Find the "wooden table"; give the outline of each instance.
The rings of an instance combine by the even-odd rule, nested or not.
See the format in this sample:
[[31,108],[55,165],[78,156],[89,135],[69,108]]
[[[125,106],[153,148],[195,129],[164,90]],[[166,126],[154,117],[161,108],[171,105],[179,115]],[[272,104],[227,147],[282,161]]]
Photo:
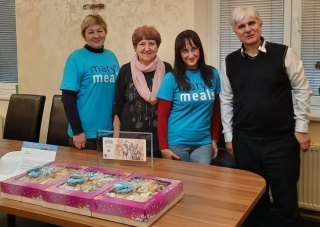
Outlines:
[[[154,159],[154,168],[146,167],[140,167],[113,165],[103,166],[108,169],[112,169],[134,173],[138,173],[167,178],[176,179],[183,181],[184,187],[184,198],[175,205],[155,222],[152,226],[186,226],[190,227],[195,226],[241,226],[244,221],[262,195],[265,190],[265,183],[264,179],[257,175],[249,172],[235,169],[191,163],[162,159]],[[122,224],[98,219],[41,207],[36,205],[0,198],[0,212],[28,218],[53,224],[60,226],[75,226],[79,227],[86,226],[125,226]],[[56,159],[58,161],[93,166],[97,166],[96,152],[91,150],[79,150],[67,147],[59,147]],[[0,140],[0,156],[8,152],[21,149],[22,141],[4,140]]]

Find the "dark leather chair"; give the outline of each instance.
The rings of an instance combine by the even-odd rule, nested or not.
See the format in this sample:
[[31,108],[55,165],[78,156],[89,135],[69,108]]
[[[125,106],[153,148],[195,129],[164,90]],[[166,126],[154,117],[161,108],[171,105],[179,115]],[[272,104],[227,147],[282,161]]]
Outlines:
[[48,129],[47,138],[47,144],[50,144],[64,146],[69,146],[69,137],[67,133],[68,123],[69,123],[65,113],[63,104],[61,100],[62,95],[54,95],[53,97],[51,109],[50,113]]
[[233,156],[230,155],[227,151],[226,146],[225,148],[224,134],[222,133],[223,127],[221,122],[220,121],[219,139],[217,142],[218,149],[218,153],[217,157],[214,160],[213,159],[211,164],[213,165],[226,167],[235,168],[236,166],[236,162]]
[[39,142],[41,124],[46,97],[43,95],[21,94],[13,94],[10,98],[5,121],[3,136],[4,139],[8,139],[25,141],[34,142]]

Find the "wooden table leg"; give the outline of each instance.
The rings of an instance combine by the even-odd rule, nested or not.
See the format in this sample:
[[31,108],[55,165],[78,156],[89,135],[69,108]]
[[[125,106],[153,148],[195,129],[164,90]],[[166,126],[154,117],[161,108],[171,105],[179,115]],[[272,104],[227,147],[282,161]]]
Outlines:
[[7,227],[15,227],[15,215],[9,214],[7,214]]

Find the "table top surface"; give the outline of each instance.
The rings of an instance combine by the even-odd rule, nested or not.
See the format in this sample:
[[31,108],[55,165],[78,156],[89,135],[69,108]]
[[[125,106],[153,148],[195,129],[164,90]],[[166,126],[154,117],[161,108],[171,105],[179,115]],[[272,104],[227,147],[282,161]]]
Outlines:
[[[114,165],[104,165],[98,164],[97,152],[92,150],[79,150],[72,148],[59,146],[56,161],[91,166],[97,166],[112,170],[116,170],[125,172],[145,174],[153,176],[181,180],[183,183],[184,198],[176,204],[156,221],[151,226],[172,226],[176,225],[183,226],[240,226],[249,214],[265,190],[265,182],[263,178],[253,173],[241,170],[223,167],[206,165],[163,159],[154,159],[154,163],[153,167]],[[124,226],[123,224],[56,210],[35,205],[12,200],[0,198],[0,212],[11,214],[50,223],[61,226],[97,226],[117,226]],[[6,153],[12,151],[21,150],[22,141],[6,140],[0,140],[0,157]]]

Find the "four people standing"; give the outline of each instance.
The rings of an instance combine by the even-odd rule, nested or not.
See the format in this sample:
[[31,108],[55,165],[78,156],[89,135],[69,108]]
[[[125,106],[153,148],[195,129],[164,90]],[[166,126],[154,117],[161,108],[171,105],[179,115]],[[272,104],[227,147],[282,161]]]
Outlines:
[[[308,133],[308,120],[310,109],[310,101],[311,91],[301,61],[291,48],[287,46],[266,41],[261,35],[262,31],[262,21],[257,10],[250,6],[234,8],[231,18],[231,27],[242,44],[241,48],[228,55],[222,65],[221,80],[221,114],[227,151],[234,156],[239,168],[259,174],[266,180],[267,189],[248,219],[250,226],[296,226],[298,217],[298,205],[297,186],[300,170],[300,149],[307,152],[311,142]],[[271,190],[274,206],[274,216],[271,212],[269,192],[269,185]],[[293,106],[293,99],[297,102]]]
[[[154,156],[206,164],[211,164],[211,159],[217,156],[218,149],[216,143],[218,137],[220,121],[220,100],[224,136],[228,152],[234,156],[239,168],[256,173],[264,177],[267,183],[267,190],[247,220],[249,226],[296,226],[299,214],[298,210],[297,183],[300,171],[300,150],[308,151],[311,141],[308,132],[308,121],[311,91],[301,61],[290,47],[266,41],[262,36],[262,21],[258,12],[252,6],[236,7],[232,14],[231,21],[232,29],[242,44],[241,48],[228,55],[222,65],[220,98],[220,78],[217,70],[205,63],[203,46],[197,33],[191,30],[186,30],[178,34],[175,41],[175,55],[173,71],[170,64],[163,61],[156,55],[162,39],[159,33],[153,26],[137,27],[132,36],[132,42],[136,53],[130,63],[123,65],[120,70],[117,59],[111,51],[104,49],[104,43],[107,32],[107,25],[99,15],[88,15],[81,24],[82,35],[86,42],[84,47],[73,52],[67,60],[61,85],[62,99],[69,122],[68,133],[70,137],[70,145],[79,148],[96,149],[96,130],[105,130],[143,132],[153,132]],[[270,208],[269,185],[271,190],[275,209],[273,214]]]

